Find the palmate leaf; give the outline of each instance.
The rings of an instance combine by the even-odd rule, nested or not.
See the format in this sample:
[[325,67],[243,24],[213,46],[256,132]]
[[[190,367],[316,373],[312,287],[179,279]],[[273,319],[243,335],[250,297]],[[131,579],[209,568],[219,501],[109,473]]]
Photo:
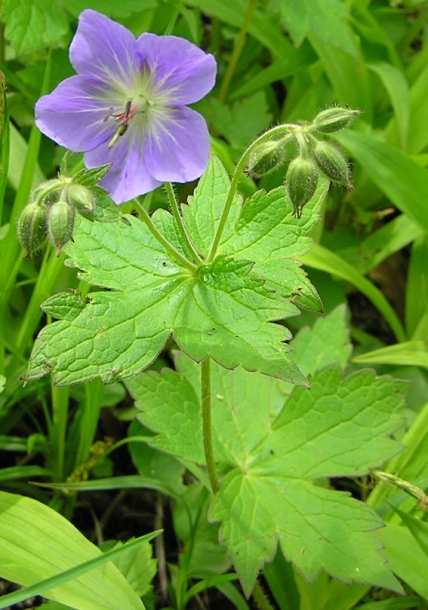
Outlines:
[[[396,413],[401,407],[404,384],[389,377],[376,378],[374,371],[361,371],[343,379],[340,365],[331,365],[316,372],[311,379],[311,390],[296,387],[286,399],[287,385],[278,380],[239,369],[230,372],[215,366],[212,375],[214,456],[226,473],[210,512],[210,519],[221,522],[220,536],[230,555],[246,592],[250,594],[259,570],[274,556],[278,543],[286,558],[294,563],[307,579],[314,580],[321,569],[345,582],[367,583],[401,591],[399,584],[385,563],[379,539],[373,531],[382,526],[382,521],[369,507],[346,494],[317,485],[316,480],[328,477],[364,475],[399,451],[400,445],[388,437],[401,423]],[[143,411],[140,417],[144,425],[159,433],[150,444],[184,459],[204,463],[198,398],[199,368],[180,354],[176,360],[177,372],[147,373],[128,381],[127,385]],[[313,333],[314,346],[319,329]],[[310,346],[307,335],[304,342]]]
[[[76,242],[67,245],[68,264],[81,270],[80,279],[106,289],[90,293],[85,302],[77,294],[63,293],[48,299],[42,308],[57,321],[43,329],[35,344],[26,379],[32,379],[53,372],[56,385],[84,382],[98,376],[107,383],[136,374],[152,363],[171,336],[191,359],[200,361],[208,356],[226,368],[241,366],[297,384],[306,385],[306,380],[292,360],[286,342],[291,336],[285,326],[273,322],[298,314],[298,310],[292,302],[293,295],[311,295],[314,291],[295,258],[311,246],[305,235],[312,226],[326,190],[325,183],[310,203],[299,221],[290,217],[292,208],[282,188],[268,195],[264,192],[255,196],[243,209],[239,197],[235,198],[220,253],[212,263],[203,265],[194,272],[180,266],[154,237],[145,224],[135,217],[124,216],[116,222],[99,223],[81,218],[74,237]],[[182,207],[191,240],[203,255],[207,254],[231,183],[220,161],[213,159],[188,205]],[[173,218],[167,211],[159,210],[153,215],[153,222],[178,250],[186,254],[179,241]],[[263,263],[270,259],[283,265],[281,276],[263,274]],[[275,222],[274,228],[267,222],[258,223],[270,205]],[[232,234],[235,224],[240,232],[238,241],[234,243]],[[284,244],[280,246],[281,233],[278,224],[283,227]],[[270,233],[270,237],[263,239],[263,231]]]

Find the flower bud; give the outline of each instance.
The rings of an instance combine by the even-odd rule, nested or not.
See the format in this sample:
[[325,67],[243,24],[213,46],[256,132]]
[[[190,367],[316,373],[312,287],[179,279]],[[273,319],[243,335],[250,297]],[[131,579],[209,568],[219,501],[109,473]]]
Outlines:
[[345,158],[335,145],[319,140],[313,150],[313,156],[317,165],[326,176],[332,180],[340,183],[344,185],[348,188],[352,188],[350,177],[350,172],[348,164]]
[[67,199],[70,204],[79,212],[86,213],[94,213],[94,197],[89,189],[84,186],[80,184],[75,183],[71,183],[67,188]]
[[315,118],[312,124],[317,131],[323,133],[331,133],[340,130],[349,126],[357,115],[362,114],[362,110],[354,110],[342,107],[333,107],[320,112]]
[[249,175],[256,178],[260,178],[272,172],[285,162],[285,150],[283,144],[279,141],[270,140],[264,143],[254,150],[250,156],[247,170]]
[[69,241],[72,236],[74,226],[75,214],[75,209],[63,199],[60,199],[49,208],[47,223],[49,241],[57,248],[57,256],[59,256],[61,252],[61,248]]
[[303,206],[311,199],[315,191],[318,179],[318,172],[315,164],[312,160],[298,157],[289,164],[286,175],[285,184],[291,201],[294,207],[294,215],[300,218]]
[[33,202],[29,204],[23,209],[19,218],[17,228],[19,241],[21,245],[26,251],[26,256],[29,257],[41,248],[47,236],[47,211],[45,207]]

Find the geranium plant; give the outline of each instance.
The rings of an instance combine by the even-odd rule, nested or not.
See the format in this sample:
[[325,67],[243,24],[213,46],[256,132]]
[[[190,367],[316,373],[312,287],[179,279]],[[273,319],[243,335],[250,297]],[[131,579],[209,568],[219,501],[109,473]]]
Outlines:
[[[49,297],[41,307],[55,321],[45,326],[37,337],[24,381],[52,375],[55,387],[83,383],[99,378],[106,384],[123,380],[138,409],[137,421],[148,433],[139,440],[173,458],[209,492],[206,511],[248,597],[254,590],[259,572],[279,551],[312,583],[322,571],[345,583],[369,584],[402,593],[402,587],[386,562],[377,530],[383,521],[368,505],[328,486],[329,477],[364,477],[402,449],[391,436],[399,426],[405,384],[367,370],[343,374],[351,353],[342,308],[337,309],[307,333],[302,332],[294,339],[285,323],[304,309],[321,312],[322,304],[299,259],[314,245],[310,235],[319,219],[326,194],[332,182],[352,189],[350,165],[330,135],[349,127],[360,112],[340,105],[320,111],[311,122],[281,123],[265,131],[244,149],[230,175],[216,155],[210,156],[210,137],[205,117],[187,106],[199,101],[215,87],[216,59],[185,39],[144,33],[136,39],[125,27],[92,10],[84,10],[70,48],[70,61],[76,72],[36,103],[36,125],[45,135],[72,152],[82,152],[86,168],[68,174],[66,161],[59,176],[38,186],[18,222],[19,240],[30,258],[48,240],[66,254],[65,265],[76,269],[81,282],[92,286],[89,292],[67,291]],[[164,185],[169,207],[147,212],[143,196]],[[282,170],[284,183],[271,189],[256,188],[258,179]],[[198,180],[185,201],[179,202],[172,184]],[[252,195],[244,197],[239,186],[245,175],[255,180]],[[167,353],[171,367],[153,371],[161,353]]]

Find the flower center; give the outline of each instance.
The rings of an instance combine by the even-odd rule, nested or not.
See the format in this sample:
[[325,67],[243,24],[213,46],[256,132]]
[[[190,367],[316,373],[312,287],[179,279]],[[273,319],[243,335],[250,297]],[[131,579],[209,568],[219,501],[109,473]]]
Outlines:
[[114,108],[112,107],[104,120],[114,119],[117,125],[117,129],[107,146],[111,149],[119,138],[124,135],[127,131],[132,119],[136,116],[139,115],[145,125],[148,120],[148,116],[151,108],[154,112],[153,119],[155,121],[155,115],[167,107],[170,100],[169,95],[162,90],[162,82],[154,84],[154,76],[145,65],[142,70],[136,76],[134,73],[134,81],[127,91],[121,90],[121,95],[125,94],[128,98],[123,111],[113,114]]

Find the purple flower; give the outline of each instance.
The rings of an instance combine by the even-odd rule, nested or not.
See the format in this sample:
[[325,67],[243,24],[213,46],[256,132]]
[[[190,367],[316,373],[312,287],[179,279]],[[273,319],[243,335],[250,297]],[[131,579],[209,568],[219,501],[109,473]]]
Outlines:
[[164,181],[185,182],[198,178],[206,169],[210,148],[208,128],[203,117],[186,106],[199,100],[211,90],[215,81],[216,63],[214,58],[186,40],[173,36],[158,36],[146,33],[136,39],[125,27],[90,9],[82,12],[76,33],[70,47],[70,61],[78,74],[65,80],[50,94],[42,97],[36,104],[36,124],[43,133],[61,145],[75,152],[84,152],[85,163],[88,169],[111,163],[110,168],[100,183],[118,204],[155,189]]

